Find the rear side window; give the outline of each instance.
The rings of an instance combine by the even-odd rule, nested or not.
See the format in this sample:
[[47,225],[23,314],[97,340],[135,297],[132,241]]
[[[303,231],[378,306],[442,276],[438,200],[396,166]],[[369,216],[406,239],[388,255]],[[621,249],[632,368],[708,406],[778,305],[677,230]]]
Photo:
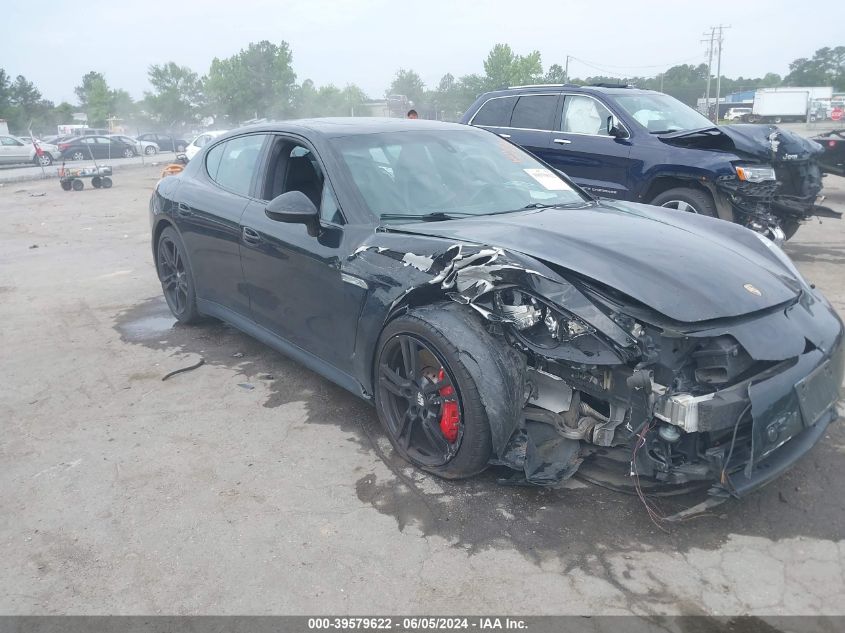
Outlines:
[[249,195],[251,185],[262,146],[267,136],[259,134],[239,137],[213,147],[206,155],[206,166],[210,177],[222,186],[236,193],[243,195]]
[[558,95],[532,95],[520,97],[512,113],[510,127],[528,129],[551,130],[554,123],[554,116],[558,100]]
[[510,126],[511,115],[514,109],[517,99],[516,97],[504,97],[500,98],[493,98],[484,103],[472,120],[472,124],[482,126],[505,127]]

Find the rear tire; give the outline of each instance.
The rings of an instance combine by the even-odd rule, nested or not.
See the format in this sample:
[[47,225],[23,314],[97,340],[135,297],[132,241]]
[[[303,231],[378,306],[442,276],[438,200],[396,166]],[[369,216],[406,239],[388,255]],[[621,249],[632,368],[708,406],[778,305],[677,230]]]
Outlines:
[[101,183],[102,187],[106,189],[111,188],[113,183],[111,178],[107,176],[103,177],[102,176]]
[[155,155],[157,151],[155,147],[150,145],[145,148],[144,153],[149,156],[151,155]]
[[183,241],[176,230],[169,226],[164,228],[159,237],[156,247],[156,268],[162,287],[164,296],[172,314],[181,323],[188,324],[197,322],[201,317],[196,305],[196,297],[192,271]]
[[70,158],[75,161],[79,161],[84,160],[85,156],[83,152],[78,150],[72,153]]
[[[376,406],[379,418],[392,444],[399,455],[416,466],[443,478],[456,479],[469,477],[484,471],[492,455],[492,437],[486,409],[482,403],[476,383],[461,360],[459,350],[451,341],[477,335],[473,332],[449,331],[449,338],[427,320],[423,314],[412,311],[388,323],[380,337],[374,367]],[[398,395],[387,385],[383,366],[394,370],[401,379],[407,380],[403,367],[408,341],[415,346],[422,381],[410,380],[408,386],[408,397]],[[442,399],[438,409],[435,403],[432,416],[408,423],[404,428],[402,410],[408,414],[420,397],[426,399],[425,391],[435,398],[450,387],[433,388],[431,380],[424,377],[426,373],[438,376],[438,384],[448,384],[454,391]],[[451,398],[453,392],[458,405],[457,438],[451,443],[443,427],[445,401]],[[434,452],[446,441],[446,450],[426,458],[425,441],[437,432],[441,433],[437,443],[432,441]],[[426,419],[434,421],[426,431]],[[402,428],[410,429],[404,434]]]
[[84,183],[82,180],[78,179],[74,179],[71,184],[72,184],[72,189],[75,191],[82,191],[84,188]]
[[665,191],[654,198],[650,204],[711,217],[718,217],[718,215],[715,204],[709,193],[701,190],[685,187],[680,187]]

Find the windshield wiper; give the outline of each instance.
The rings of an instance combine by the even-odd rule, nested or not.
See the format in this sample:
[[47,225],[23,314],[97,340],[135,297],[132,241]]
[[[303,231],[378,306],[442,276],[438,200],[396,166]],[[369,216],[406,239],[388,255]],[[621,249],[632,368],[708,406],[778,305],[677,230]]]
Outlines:
[[477,214],[455,212],[449,213],[439,211],[425,214],[412,214],[390,213],[381,214],[379,218],[383,220],[401,220],[406,219],[410,220],[431,221],[441,221],[473,216]]

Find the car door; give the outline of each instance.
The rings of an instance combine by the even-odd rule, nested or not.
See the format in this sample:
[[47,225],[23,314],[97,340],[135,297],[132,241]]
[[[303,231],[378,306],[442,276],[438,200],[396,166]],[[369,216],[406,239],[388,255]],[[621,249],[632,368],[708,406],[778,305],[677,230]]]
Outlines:
[[217,144],[205,154],[203,164],[199,165],[194,177],[182,179],[178,190],[178,204],[175,214],[176,223],[186,247],[194,274],[194,281],[198,298],[229,309],[249,319],[250,314],[249,299],[242,270],[240,254],[241,217],[253,191],[259,159],[268,134],[245,134]]
[[110,138],[100,136],[93,137],[94,144],[93,146],[96,159],[97,158],[104,159],[120,157],[120,153],[117,153],[116,148],[116,144]]
[[6,163],[21,163],[30,161],[30,146],[23,143],[17,139],[10,136],[2,136],[0,139],[0,144],[2,147],[2,160]]
[[519,97],[516,95],[493,97],[487,100],[470,119],[469,124],[487,129],[496,133],[505,138],[511,138],[510,122],[513,111]]
[[547,162],[572,178],[575,182],[594,195],[630,200],[630,162],[631,144],[629,139],[621,139],[609,135],[607,131],[607,117],[613,114],[604,103],[592,96],[583,94],[565,94],[556,130],[552,135],[551,150],[546,158]]
[[[345,244],[346,234],[344,220],[325,170],[314,149],[302,139],[280,135],[275,137],[267,158],[263,183],[256,198],[248,204],[242,218],[241,259],[249,293],[253,320],[282,338],[345,372],[350,373],[358,315],[367,290],[365,282],[353,283],[340,271],[340,261],[350,250]],[[284,223],[270,219],[264,211],[269,200],[288,191],[300,191],[310,198],[320,210],[321,227],[318,235],[311,235],[304,224]]]
[[83,136],[79,142],[81,151],[84,155],[83,160],[86,160],[99,158],[99,151],[96,145],[96,139],[92,136]]
[[544,160],[549,158],[552,136],[552,132],[559,109],[560,95],[556,93],[532,93],[519,96],[511,115],[508,132],[500,134],[515,143]]

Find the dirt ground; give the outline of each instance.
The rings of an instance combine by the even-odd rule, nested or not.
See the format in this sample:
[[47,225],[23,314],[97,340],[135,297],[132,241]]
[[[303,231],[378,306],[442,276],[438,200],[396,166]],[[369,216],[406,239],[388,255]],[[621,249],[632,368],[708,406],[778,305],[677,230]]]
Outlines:
[[[839,422],[802,462],[778,481],[744,501],[724,504],[713,514],[662,531],[649,521],[638,499],[576,481],[557,491],[500,486],[495,471],[466,482],[447,483],[410,468],[394,456],[371,407],[293,362],[219,322],[192,327],[175,326],[162,299],[151,258],[147,204],[159,167],[116,171],[114,189],[64,194],[56,181],[9,184],[0,190],[0,613],[7,614],[501,613],[532,614],[845,614],[845,432]],[[803,273],[845,314],[845,222],[828,220],[804,225],[787,249]],[[845,180],[826,178],[830,206],[845,209]],[[162,382],[163,375],[202,359],[206,365]],[[685,500],[663,502],[667,512]]]

